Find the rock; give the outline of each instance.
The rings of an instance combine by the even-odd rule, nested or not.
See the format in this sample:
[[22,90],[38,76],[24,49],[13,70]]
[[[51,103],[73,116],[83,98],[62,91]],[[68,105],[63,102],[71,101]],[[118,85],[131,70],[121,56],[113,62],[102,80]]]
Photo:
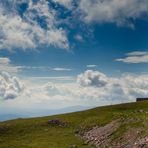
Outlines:
[[68,148],[79,148],[75,145],[72,145]]
[[142,109],[140,109],[139,112],[142,113],[145,111]]
[[8,128],[3,126],[0,126],[0,133],[3,132],[7,131]]
[[61,126],[65,126],[66,124],[66,122],[64,122],[59,119],[51,119],[53,120],[49,120],[48,123],[48,124],[52,125]]
[[143,138],[136,141],[134,145],[134,148],[142,148],[140,147],[145,148],[147,148],[148,144],[148,136],[144,137]]
[[77,129],[76,131],[75,129],[75,134],[79,134],[79,129]]

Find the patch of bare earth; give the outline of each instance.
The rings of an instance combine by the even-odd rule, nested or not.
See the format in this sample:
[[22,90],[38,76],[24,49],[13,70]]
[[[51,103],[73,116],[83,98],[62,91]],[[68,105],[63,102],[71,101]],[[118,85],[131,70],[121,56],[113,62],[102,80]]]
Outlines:
[[96,147],[99,148],[148,148],[148,136],[146,136],[142,138],[140,138],[140,135],[142,131],[142,129],[135,128],[131,128],[121,135],[121,137],[117,137],[117,138],[113,140],[112,137],[114,133],[119,128],[122,123],[118,120],[117,120],[105,125],[107,126],[99,127],[97,126],[92,128],[92,129],[86,132],[82,135],[82,139],[84,139],[85,143]]
[[87,144],[96,146],[98,148],[103,148],[108,147],[108,145],[110,142],[110,138],[109,138],[112,134],[120,125],[121,124],[117,121],[114,121],[110,123],[103,127],[97,127],[97,126],[92,129],[89,131],[84,133],[84,135],[82,137],[85,141]]
[[[138,138],[140,133],[141,133],[141,129],[133,128],[131,129],[130,129],[126,132],[120,137],[118,138],[114,141],[113,142],[111,147],[121,148],[136,148],[136,147],[133,146],[135,146],[135,143],[137,139]],[[137,147],[138,148],[142,148],[141,147]]]

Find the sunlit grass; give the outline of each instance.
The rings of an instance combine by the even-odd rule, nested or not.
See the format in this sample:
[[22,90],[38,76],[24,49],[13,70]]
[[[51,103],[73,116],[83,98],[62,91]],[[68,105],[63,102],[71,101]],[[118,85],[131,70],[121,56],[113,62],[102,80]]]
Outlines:
[[[44,117],[28,119],[19,119],[3,122],[0,123],[0,127],[2,127],[5,129],[0,131],[0,148],[68,148],[72,145],[76,145],[79,148],[89,148],[89,146],[85,145],[83,140],[78,136],[76,136],[76,132],[79,131],[83,132],[95,126],[101,126],[105,125],[110,122],[117,119],[124,121],[124,124],[114,133],[113,138],[119,137],[122,134],[128,129],[133,127],[138,128],[143,128],[145,132],[142,132],[143,136],[148,130],[148,125],[147,127],[148,119],[148,101],[143,102],[116,105],[103,107],[100,107],[85,111],[73,113],[58,115],[54,116]],[[63,121],[67,123],[66,126],[53,126],[48,124],[49,119],[58,119]],[[142,112],[139,111],[142,110]]]

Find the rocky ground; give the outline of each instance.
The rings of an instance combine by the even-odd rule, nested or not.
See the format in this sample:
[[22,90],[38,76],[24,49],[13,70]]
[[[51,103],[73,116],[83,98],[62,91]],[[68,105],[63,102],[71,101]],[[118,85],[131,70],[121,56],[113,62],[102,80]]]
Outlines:
[[116,120],[102,127],[94,127],[90,130],[86,132],[82,135],[82,139],[84,139],[85,143],[96,147],[99,148],[134,148],[148,148],[148,135],[140,138],[139,137],[138,135],[143,131],[141,129],[133,128],[124,133],[125,134],[121,137],[117,137],[114,141],[112,136],[115,131],[116,133],[116,131],[121,125],[122,124],[121,121]]

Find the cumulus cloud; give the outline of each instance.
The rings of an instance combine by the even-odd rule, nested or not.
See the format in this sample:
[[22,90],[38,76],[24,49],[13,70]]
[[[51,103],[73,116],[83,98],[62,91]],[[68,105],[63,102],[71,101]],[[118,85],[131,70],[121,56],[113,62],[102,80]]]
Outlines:
[[90,86],[101,87],[105,87],[103,86],[107,85],[108,81],[108,79],[105,74],[101,73],[97,71],[89,70],[88,70],[83,73],[79,75],[78,76],[77,81],[80,85],[85,86]]
[[[49,1],[44,0],[40,0],[36,2],[33,2],[33,0],[28,0],[20,1],[12,0],[10,1],[1,1],[0,4],[0,34],[0,49],[11,49],[15,48],[28,49],[33,49],[38,47],[42,45],[53,46],[66,49],[70,46],[69,45],[66,33],[63,29],[58,27],[58,24],[56,15],[56,11],[49,7],[48,2]],[[19,8],[23,5],[26,5],[26,9],[20,14]]]
[[130,98],[134,97],[132,98],[143,97],[147,97],[148,95],[148,90],[147,92],[148,86],[148,75],[140,75],[128,74],[126,75],[122,75],[122,76],[120,79],[119,78],[117,83],[114,84],[117,84],[118,83],[118,86],[123,90],[124,94],[128,95],[126,96]]
[[82,14],[82,19],[87,23],[97,22],[100,23],[115,23],[119,26],[125,25],[130,27],[134,27],[132,21],[135,21],[133,20],[138,19],[148,14],[148,5],[147,0],[80,0],[79,7],[79,9]]
[[[106,100],[111,100],[113,101],[118,100],[122,101],[126,100],[126,101],[130,100],[134,100],[138,97],[146,97],[148,94],[148,75],[143,75],[123,74],[121,77],[117,78],[112,77],[108,77],[102,73],[101,73],[97,71],[88,70],[78,76],[77,81],[82,87],[89,87],[94,88],[95,93],[90,94],[94,97],[94,94],[97,94],[95,97],[96,99],[99,98]],[[90,93],[91,93],[91,91],[87,91]],[[87,92],[86,93],[87,95]]]
[[148,61],[148,52],[135,51],[135,52],[128,53],[127,56],[128,57],[116,59],[116,61],[127,63],[147,63]]
[[1,72],[0,75],[0,99],[2,100],[13,99],[19,96],[23,90],[23,85],[18,78],[11,76],[9,73],[5,72]]

